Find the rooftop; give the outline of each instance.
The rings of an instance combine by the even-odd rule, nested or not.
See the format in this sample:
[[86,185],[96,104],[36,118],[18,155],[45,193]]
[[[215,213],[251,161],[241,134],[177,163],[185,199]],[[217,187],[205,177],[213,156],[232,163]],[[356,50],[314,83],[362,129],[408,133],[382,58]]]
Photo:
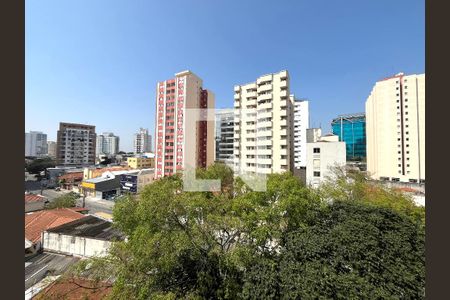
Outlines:
[[40,195],[34,194],[25,194],[24,198],[26,203],[34,202],[45,201],[46,199],[45,197]]
[[61,299],[74,300],[91,299],[89,300],[105,299],[111,292],[112,287],[109,283],[95,282],[96,281],[80,278],[69,278],[65,279],[59,279],[54,282],[34,297],[33,299],[39,300],[42,299]]
[[55,233],[74,236],[85,237],[106,240],[119,239],[123,239],[124,235],[119,231],[112,226],[112,222],[102,219],[92,215],[89,215],[85,217],[60,226],[49,229],[47,232]]
[[34,243],[38,242],[41,237],[41,233],[44,231],[70,222],[85,217],[84,215],[70,209],[66,208],[57,208],[59,209],[44,210],[25,214],[25,238],[30,241]]
[[63,273],[72,265],[77,262],[80,258],[76,257],[44,252],[32,258],[26,262],[25,271],[25,289],[27,289],[41,280],[46,276],[46,273],[50,273],[53,275],[59,275]]

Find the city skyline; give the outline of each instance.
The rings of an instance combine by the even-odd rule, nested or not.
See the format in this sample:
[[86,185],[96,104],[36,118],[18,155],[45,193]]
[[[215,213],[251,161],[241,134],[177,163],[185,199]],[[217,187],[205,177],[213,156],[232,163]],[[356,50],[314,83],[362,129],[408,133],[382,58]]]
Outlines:
[[[409,1],[365,3],[354,1],[343,7],[338,3],[326,2],[327,8],[323,9],[323,1],[291,3],[285,2],[269,3],[263,6],[250,2],[213,5],[205,1],[198,1],[199,5],[189,3],[175,2],[168,6],[163,3],[139,3],[131,7],[124,1],[108,2],[108,10],[104,12],[105,2],[89,2],[65,3],[45,1],[39,3],[26,1],[26,115],[25,131],[42,131],[54,142],[59,122],[94,124],[97,132],[113,132],[120,137],[123,151],[132,151],[134,131],[143,126],[153,135],[155,115],[155,84],[177,72],[188,69],[199,75],[215,94],[217,108],[233,108],[233,86],[245,84],[264,74],[288,70],[292,78],[291,90],[296,96],[310,100],[311,127],[322,126],[324,132],[329,132],[331,120],[337,115],[363,110],[374,82],[397,73],[416,74],[424,73],[424,25],[423,1]],[[208,45],[202,45],[201,35],[209,39]],[[179,34],[166,35],[165,30]],[[251,8],[254,14],[245,13]],[[392,30],[402,24],[400,30]],[[110,118],[116,114],[119,118]]]

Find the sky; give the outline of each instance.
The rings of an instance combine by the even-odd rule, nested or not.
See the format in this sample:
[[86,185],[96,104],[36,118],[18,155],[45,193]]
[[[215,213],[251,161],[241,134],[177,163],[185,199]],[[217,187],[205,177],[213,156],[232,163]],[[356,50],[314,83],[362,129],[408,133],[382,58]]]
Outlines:
[[25,129],[47,133],[49,140],[55,140],[59,122],[69,122],[95,125],[97,134],[111,131],[120,137],[120,150],[132,151],[133,134],[143,127],[154,133],[156,82],[173,78],[175,73],[189,69],[203,79],[203,87],[215,92],[216,108],[233,107],[233,86],[254,81],[261,75],[286,70],[290,73],[291,92],[298,98],[307,98],[310,102],[310,125],[329,132],[331,120],[339,114],[364,112],[364,104],[376,81],[400,72],[416,74],[425,72],[425,0],[348,0],[344,1],[322,0],[235,1],[231,0],[179,0],[163,1],[141,0],[78,0],[74,1],[48,0],[25,0]]

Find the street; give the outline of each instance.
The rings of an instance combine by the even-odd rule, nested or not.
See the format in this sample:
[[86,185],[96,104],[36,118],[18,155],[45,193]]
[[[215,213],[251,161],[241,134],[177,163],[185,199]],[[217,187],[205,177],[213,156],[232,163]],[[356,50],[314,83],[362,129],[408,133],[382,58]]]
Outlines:
[[[99,200],[88,197],[86,197],[85,202],[85,208],[89,209],[89,213],[94,214],[98,212],[104,212],[112,215],[112,209],[114,205],[114,201],[103,200]],[[41,183],[32,175],[25,173],[25,190],[32,193],[37,194],[41,194]],[[53,189],[42,189],[42,195],[46,197],[49,202],[51,202],[56,198],[70,192],[66,190],[57,191]],[[77,201],[77,206],[82,207],[83,198],[81,196]]]

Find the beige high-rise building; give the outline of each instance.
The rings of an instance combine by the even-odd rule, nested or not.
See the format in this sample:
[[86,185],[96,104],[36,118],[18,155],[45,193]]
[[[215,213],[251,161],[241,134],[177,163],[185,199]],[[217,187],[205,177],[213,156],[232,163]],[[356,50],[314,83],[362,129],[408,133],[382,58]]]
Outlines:
[[261,174],[280,173],[293,170],[293,119],[294,107],[293,98],[290,98],[289,75],[287,71],[264,75],[258,78],[256,82],[234,86],[234,106],[235,110],[234,135],[234,163],[235,171],[239,173],[252,173]]
[[400,73],[394,76],[377,82],[366,102],[366,124],[367,146],[367,170],[374,179],[408,182],[425,182],[425,74],[413,75],[406,75]]

